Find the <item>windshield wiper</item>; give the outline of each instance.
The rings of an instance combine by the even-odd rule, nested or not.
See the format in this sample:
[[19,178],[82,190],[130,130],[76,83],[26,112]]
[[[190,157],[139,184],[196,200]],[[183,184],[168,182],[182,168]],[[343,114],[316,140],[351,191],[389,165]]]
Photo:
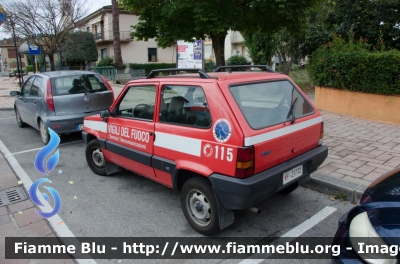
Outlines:
[[296,97],[292,104],[289,112],[287,116],[287,119],[289,119],[289,116],[292,116],[291,120],[291,124],[293,124],[295,121],[295,116],[293,111],[296,105],[298,97]]

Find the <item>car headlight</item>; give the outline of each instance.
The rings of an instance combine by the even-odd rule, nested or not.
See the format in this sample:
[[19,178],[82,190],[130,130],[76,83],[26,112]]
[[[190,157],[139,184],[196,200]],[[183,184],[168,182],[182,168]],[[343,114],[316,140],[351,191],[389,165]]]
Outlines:
[[385,242],[379,235],[375,230],[370,221],[367,212],[362,212],[352,219],[349,229],[349,235],[351,243],[353,248],[362,259],[368,263],[373,264],[396,264],[396,259],[378,259],[377,257],[383,256],[379,254],[383,248],[389,249],[389,246]]

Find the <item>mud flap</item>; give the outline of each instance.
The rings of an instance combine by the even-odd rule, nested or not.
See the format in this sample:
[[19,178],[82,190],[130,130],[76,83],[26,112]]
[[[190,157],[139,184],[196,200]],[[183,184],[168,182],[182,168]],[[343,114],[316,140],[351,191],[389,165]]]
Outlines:
[[105,161],[105,166],[107,175],[110,175],[117,172],[124,170],[124,169],[114,164],[109,162],[106,159]]
[[214,190],[214,194],[216,198],[218,208],[219,222],[220,230],[222,230],[229,226],[229,225],[233,224],[234,220],[234,212],[231,210],[227,209],[223,207],[216,192]]

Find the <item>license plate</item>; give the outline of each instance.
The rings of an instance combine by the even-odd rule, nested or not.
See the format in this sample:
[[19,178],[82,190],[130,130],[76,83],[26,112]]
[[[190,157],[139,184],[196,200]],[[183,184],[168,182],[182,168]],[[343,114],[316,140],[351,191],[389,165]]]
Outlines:
[[79,131],[83,130],[83,124],[79,124],[77,125],[76,126],[76,130],[80,130]]
[[283,185],[299,177],[303,174],[303,165],[301,165],[299,166],[294,168],[287,172],[283,173]]

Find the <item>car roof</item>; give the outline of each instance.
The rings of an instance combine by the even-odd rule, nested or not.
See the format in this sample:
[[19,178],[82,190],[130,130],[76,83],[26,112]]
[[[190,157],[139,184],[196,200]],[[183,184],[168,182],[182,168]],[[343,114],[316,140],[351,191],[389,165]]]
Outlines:
[[64,70],[60,71],[56,71],[44,72],[38,73],[38,74],[47,76],[51,78],[52,77],[64,76],[73,75],[91,74],[98,74],[98,73],[90,71],[86,71],[70,70]]
[[219,81],[220,80],[223,80],[236,79],[252,77],[252,76],[257,77],[261,76],[269,78],[275,78],[278,76],[282,78],[284,75],[278,72],[255,71],[242,71],[240,72],[215,72],[209,73],[207,74],[211,77],[217,77]]
[[255,71],[244,71],[240,72],[213,72],[205,73],[211,78],[200,78],[199,74],[195,73],[185,74],[172,75],[160,76],[156,76],[152,78],[147,79],[146,77],[142,77],[137,79],[134,79],[129,82],[138,82],[145,80],[147,81],[165,79],[188,79],[202,81],[213,79],[216,80],[221,81],[233,79],[239,79],[243,78],[256,77],[258,78],[262,76],[263,78],[268,79],[287,78],[287,76],[281,73],[277,72]]

